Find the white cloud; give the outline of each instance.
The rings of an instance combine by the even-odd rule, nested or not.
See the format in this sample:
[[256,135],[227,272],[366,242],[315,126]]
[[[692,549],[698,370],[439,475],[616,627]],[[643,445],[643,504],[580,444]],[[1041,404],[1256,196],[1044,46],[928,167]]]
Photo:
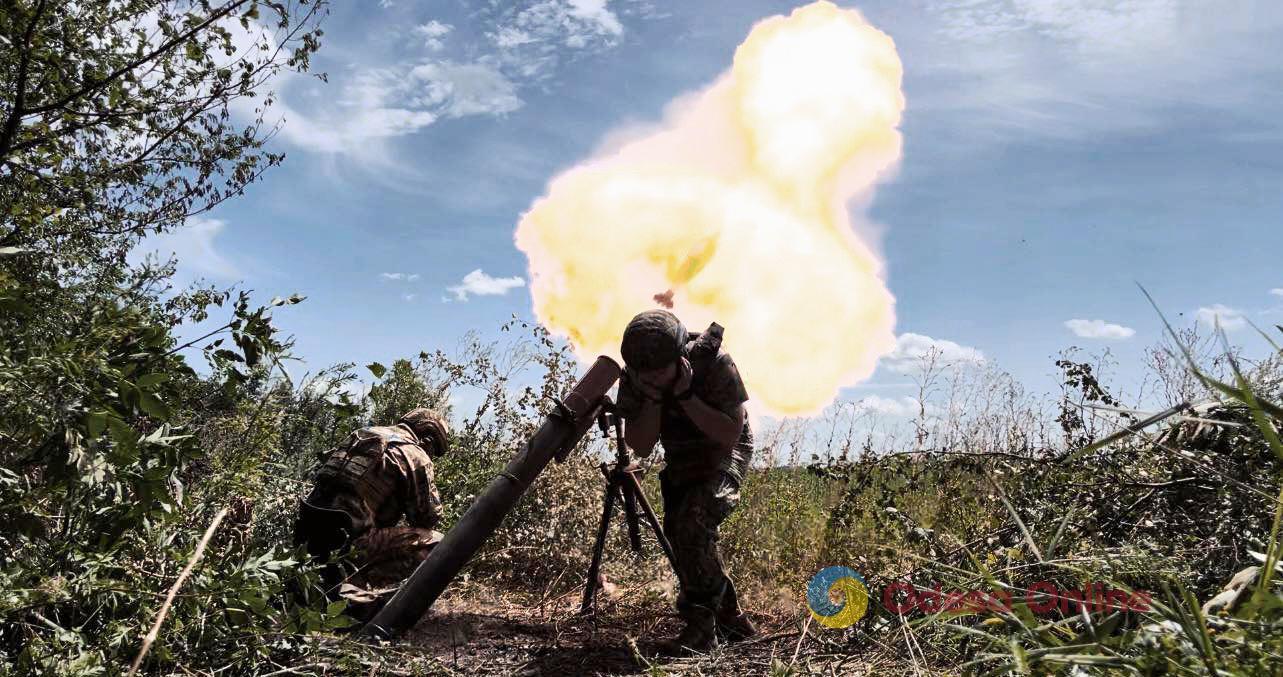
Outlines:
[[892,352],[882,358],[882,364],[889,370],[900,373],[912,373],[920,369],[933,358],[937,365],[950,366],[985,363],[985,357],[980,350],[950,341],[913,333],[905,333],[898,336],[896,345]]
[[523,103],[516,93],[516,85],[492,65],[480,63],[459,64],[446,61],[421,64],[410,71],[409,76],[416,84],[417,96],[412,100],[417,106],[438,111],[441,115],[455,118],[470,115],[500,115],[517,110]]
[[[404,74],[393,69],[370,69],[353,73],[342,86],[336,96],[318,97],[311,100],[329,107],[304,111],[290,105],[283,96],[277,106],[284,123],[280,133],[284,139],[296,145],[316,152],[364,154],[372,150],[374,142],[414,132],[435,122],[439,116],[436,111],[410,105],[408,87]],[[319,84],[311,83],[310,87],[319,88]]]
[[594,26],[603,33],[617,36],[623,34],[623,28],[617,17],[607,8],[609,0],[569,0],[570,14],[575,17],[582,19]]
[[521,30],[509,27],[503,27],[490,36],[496,47],[503,49],[513,48],[522,45],[534,42],[535,38],[531,35]]
[[391,281],[399,281],[412,282],[416,281],[421,277],[418,273],[384,272],[379,274],[381,279]]
[[1070,319],[1063,324],[1076,335],[1083,338],[1098,339],[1124,339],[1129,338],[1135,334],[1135,330],[1118,324],[1108,323],[1102,320]]
[[495,278],[485,273],[480,269],[476,269],[465,276],[459,285],[448,287],[447,290],[455,295],[457,301],[466,301],[470,295],[503,295],[514,288],[525,286],[525,280],[518,276],[503,278]]
[[607,0],[540,0],[499,6],[499,11],[489,18],[492,27],[484,31],[495,49],[493,56],[505,72],[526,81],[537,82],[550,78],[561,63],[576,53],[607,49],[618,45],[625,28],[615,13],[609,9]]
[[1215,327],[1219,320],[1219,326],[1226,331],[1233,331],[1241,329],[1247,325],[1247,321],[1242,311],[1220,304],[1214,304],[1209,307],[1200,307],[1196,313],[1197,320],[1206,327]]
[[936,10],[945,18],[943,32],[962,39],[983,40],[1025,31],[1063,42],[1076,49],[1109,51],[1135,48],[1167,35],[1176,28],[1175,24],[1179,16],[1174,0],[1004,0],[1000,2],[980,0],[947,0],[935,4]]
[[489,36],[498,44],[498,36],[506,32],[524,34],[529,39],[519,43],[540,42],[558,44],[573,48],[583,48],[595,42],[609,44],[624,33],[623,26],[616,15],[608,8],[608,0],[543,0],[532,3],[514,3],[514,10],[499,18],[497,30]]
[[937,77],[934,87],[921,87],[917,107],[970,111],[973,124],[1020,132],[1060,136],[1078,136],[1106,131],[1150,130],[1171,120],[1169,107],[1197,101],[1199,106],[1265,116],[1258,89],[1280,73],[1277,61],[1258,57],[1273,50],[1274,36],[1283,24],[1283,13],[1262,3],[1231,4],[1186,2],[1182,0],[936,0],[928,5],[928,14],[896,34],[906,53],[916,54],[920,72]]
[[442,38],[453,30],[453,26],[436,20],[432,20],[427,23],[416,26],[412,31],[415,35],[423,40],[423,44],[425,48],[431,51],[441,51],[444,47],[444,42]]
[[223,220],[197,216],[187,220],[185,224],[163,234],[149,236],[142,241],[130,252],[129,259],[135,263],[141,262],[147,255],[154,255],[163,260],[173,257],[177,259],[179,271],[195,275],[225,280],[232,280],[242,277],[243,273],[228,259],[215,249],[215,240],[227,225]]
[[1273,288],[1268,292],[1272,295],[1283,297],[1283,288]]
[[486,63],[458,63],[442,60],[402,66],[369,69],[353,73],[334,98],[317,97],[330,107],[305,113],[282,100],[279,111],[285,121],[280,134],[295,145],[317,152],[361,155],[369,155],[381,149],[377,142],[413,133],[444,118],[457,118],[472,115],[500,115],[519,109],[523,103],[517,93],[517,86],[493,65]]
[[419,296],[415,293],[404,293],[401,297],[404,301],[408,302],[412,302]]
[[389,160],[387,140],[408,135],[446,119],[480,115],[500,116],[522,107],[521,88],[550,80],[562,63],[578,54],[617,46],[625,28],[606,0],[527,0],[523,2],[487,4],[467,15],[468,31],[484,35],[489,41],[449,47],[446,38],[457,31],[455,26],[435,19],[409,29],[420,49],[396,62],[354,62],[345,71],[329,71],[330,85],[325,90],[316,80],[283,73],[272,86],[278,96],[271,119],[284,118],[281,139],[313,152],[350,155],[367,160]]

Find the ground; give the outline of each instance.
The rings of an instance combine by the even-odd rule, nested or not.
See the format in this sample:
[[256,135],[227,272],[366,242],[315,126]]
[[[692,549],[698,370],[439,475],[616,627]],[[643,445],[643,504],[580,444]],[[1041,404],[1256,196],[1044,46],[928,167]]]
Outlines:
[[601,604],[595,617],[580,617],[578,590],[552,599],[489,593],[477,585],[463,585],[449,591],[423,620],[395,644],[387,648],[407,673],[545,675],[758,674],[801,674],[852,675],[897,673],[910,666],[892,666],[893,659],[876,646],[863,646],[863,633],[828,630],[806,620],[799,611],[750,612],[760,629],[757,638],[725,646],[707,655],[676,658],[657,655],[656,642],[675,635],[681,624],[666,601],[618,590]]

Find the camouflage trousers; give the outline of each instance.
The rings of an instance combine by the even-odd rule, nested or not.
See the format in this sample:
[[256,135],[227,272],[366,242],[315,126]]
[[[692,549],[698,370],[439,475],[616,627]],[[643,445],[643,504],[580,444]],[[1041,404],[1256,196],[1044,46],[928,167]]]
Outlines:
[[726,574],[718,546],[718,528],[739,502],[739,485],[725,473],[714,479],[678,484],[661,477],[664,511],[664,530],[673,547],[680,588],[677,604],[678,613],[686,622],[711,630],[719,613],[739,613],[733,584]]
[[309,554],[321,562],[329,559],[332,553],[346,551],[351,544],[352,557],[343,562],[333,562],[324,567],[322,576],[327,588],[332,592],[345,582],[366,587],[373,587],[398,583],[409,575],[427,556],[443,535],[439,532],[424,528],[397,526],[365,529],[359,537],[349,541],[347,534],[354,530],[350,517],[336,511],[317,511],[304,504],[295,525],[294,541],[296,545],[306,545]]
[[402,581],[408,578],[444,535],[437,531],[406,526],[373,529],[352,542],[354,559],[346,566],[351,572],[337,588],[337,596],[348,601],[347,614],[361,621],[369,621],[394,596]]
[[426,557],[443,536],[440,532],[428,529],[405,526],[372,529],[354,541],[356,573],[348,580],[366,587],[374,587],[398,584],[409,576]]

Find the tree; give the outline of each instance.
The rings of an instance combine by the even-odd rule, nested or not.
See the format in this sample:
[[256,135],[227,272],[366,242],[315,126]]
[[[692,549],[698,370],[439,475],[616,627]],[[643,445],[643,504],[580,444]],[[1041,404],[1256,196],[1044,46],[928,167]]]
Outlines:
[[[179,226],[186,218],[237,194],[283,156],[262,150],[274,129],[264,129],[263,113],[272,95],[264,91],[281,72],[306,70],[319,38],[324,3],[304,0],[286,2],[182,0],[18,0],[0,14],[0,88],[0,318],[0,459],[10,460],[36,446],[47,451],[32,460],[50,459],[53,447],[67,451],[66,431],[79,425],[103,385],[95,356],[140,345],[143,337],[164,354],[177,344],[169,329],[189,319],[203,319],[210,305],[222,305],[230,292],[198,288],[163,299],[158,293],[172,275],[172,266],[130,267],[124,256],[140,237]],[[235,345],[251,360],[262,353],[273,332],[265,319],[254,320],[244,297],[236,305]],[[114,416],[127,424],[133,403]],[[215,361],[227,362],[233,353],[212,351]],[[119,368],[122,362],[108,359],[103,368]],[[129,395],[128,386],[116,385],[117,395]],[[242,373],[232,365],[226,371],[234,377]],[[151,368],[175,365],[169,358]]]
[[[138,577],[187,556],[193,525],[207,520],[207,504],[226,501],[226,495],[192,500],[202,476],[192,469],[210,452],[193,433],[206,411],[201,398],[213,390],[234,394],[233,412],[250,411],[242,430],[249,432],[261,421],[263,407],[244,394],[278,367],[290,345],[277,337],[267,307],[254,309],[246,292],[236,296],[230,321],[197,341],[181,342],[175,328],[230,300],[232,291],[198,288],[167,294],[174,264],[131,266],[125,255],[143,236],[168,230],[236,195],[284,157],[263,146],[277,128],[263,122],[275,79],[306,70],[317,46],[324,0],[79,0],[12,0],[0,14],[0,587],[0,673],[95,672],[137,650],[136,639],[155,615],[155,579]],[[243,610],[206,616],[199,600],[180,600],[172,615],[179,628],[201,628],[182,644],[186,652],[258,651],[255,632],[292,623],[281,607],[266,604],[284,586],[281,573],[294,563],[269,551],[241,563],[225,553],[207,557],[205,565],[219,574],[194,579],[208,603]],[[211,367],[203,377],[186,364],[185,348],[201,349]],[[171,661],[179,650],[171,644],[153,649],[151,661]],[[311,610],[308,623],[328,622],[328,615]],[[303,300],[292,297],[269,304],[278,307]]]
[[307,70],[311,54],[318,48],[323,0],[229,0],[225,2],[158,0],[15,0],[0,15],[0,194],[0,248],[27,248],[80,266],[117,258],[142,235],[169,229],[237,194],[284,157],[262,149],[276,128],[265,126],[263,115],[273,96],[266,88],[284,73]]

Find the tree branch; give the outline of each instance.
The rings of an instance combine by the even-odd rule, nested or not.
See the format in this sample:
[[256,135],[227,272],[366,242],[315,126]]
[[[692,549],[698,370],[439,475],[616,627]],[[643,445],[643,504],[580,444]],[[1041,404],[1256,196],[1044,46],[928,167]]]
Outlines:
[[8,157],[9,150],[17,131],[19,121],[25,116],[24,111],[28,73],[31,55],[30,50],[32,38],[45,6],[45,0],[39,0],[24,34],[20,53],[13,106],[0,134],[0,163]]
[[143,660],[158,636],[160,628],[171,607],[177,593],[203,555],[208,543],[221,522],[228,513],[230,508],[223,508],[216,516],[205,532],[188,562],[169,591],[153,625],[145,637],[141,648],[131,665],[127,675],[131,677],[136,674]]
[[39,114],[60,108],[73,101],[99,89],[138,67],[162,55],[183,43],[215,22],[226,17],[249,0],[236,0],[214,12],[203,21],[194,27],[170,40],[151,52],[128,63],[102,78],[88,83],[77,90],[55,101],[28,110],[27,115]]

